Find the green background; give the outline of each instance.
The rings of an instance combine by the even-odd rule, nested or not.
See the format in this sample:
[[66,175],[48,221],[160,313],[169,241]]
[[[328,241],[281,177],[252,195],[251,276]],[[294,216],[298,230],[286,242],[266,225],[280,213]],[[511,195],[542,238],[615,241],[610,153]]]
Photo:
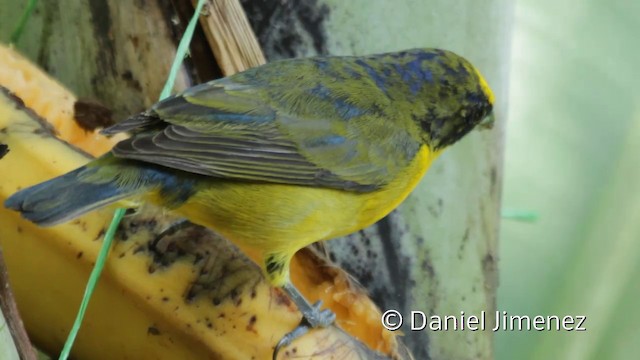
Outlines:
[[509,113],[506,139],[503,208],[532,210],[538,213],[539,220],[530,224],[507,220],[502,221],[500,244],[500,283],[497,308],[515,315],[587,315],[586,332],[499,332],[496,338],[497,359],[635,359],[640,352],[640,210],[640,91],[638,87],[640,58],[640,2],[623,0],[605,1],[583,1],[519,0],[516,6],[514,19],[510,81]]

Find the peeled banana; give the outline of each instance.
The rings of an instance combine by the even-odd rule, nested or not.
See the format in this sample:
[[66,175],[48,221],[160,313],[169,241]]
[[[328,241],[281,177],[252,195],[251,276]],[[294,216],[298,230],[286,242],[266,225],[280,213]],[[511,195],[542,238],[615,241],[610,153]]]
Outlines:
[[[76,359],[270,359],[275,345],[283,335],[296,327],[301,318],[296,308],[282,292],[267,285],[257,267],[228,242],[203,227],[189,225],[176,232],[163,231],[178,220],[161,209],[143,206],[123,221],[72,352]],[[55,354],[61,349],[75,316],[86,282],[114,208],[96,211],[69,223],[45,229],[36,226],[0,206],[0,244],[4,251],[19,309],[33,342],[48,353]],[[0,85],[12,90],[0,89],[0,143],[6,145],[9,151],[0,161],[0,204],[16,190],[45,180],[83,165],[93,156],[106,151],[119,139],[110,139],[80,128],[73,118],[73,96],[10,49],[0,47]],[[394,334],[383,329],[380,322],[380,311],[340,269],[329,266],[320,253],[307,249],[300,252],[292,264],[292,280],[311,302],[320,299],[338,315],[338,327],[313,330],[280,352],[279,359],[340,359],[411,358]]]

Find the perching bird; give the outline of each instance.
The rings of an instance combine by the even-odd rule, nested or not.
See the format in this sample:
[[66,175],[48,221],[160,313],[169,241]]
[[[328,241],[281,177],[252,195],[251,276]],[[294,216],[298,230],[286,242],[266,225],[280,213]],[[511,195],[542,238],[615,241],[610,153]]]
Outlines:
[[18,192],[5,201],[5,205],[22,213],[24,217],[42,226],[55,225],[116,201],[135,196],[170,209],[194,222],[215,230],[245,250],[262,258],[262,267],[269,281],[288,292],[312,326],[326,326],[334,320],[332,314],[308,304],[291,284],[289,278],[289,262],[298,250],[314,242],[346,235],[373,224],[398,206],[414,188],[435,158],[491,114],[495,97],[479,71],[465,59],[451,52],[437,49],[415,49],[406,51],[359,57],[321,57],[276,61],[221,79],[196,86],[156,104],[147,111],[105,130],[106,135],[127,131],[133,136],[118,143],[111,152],[74,171]]

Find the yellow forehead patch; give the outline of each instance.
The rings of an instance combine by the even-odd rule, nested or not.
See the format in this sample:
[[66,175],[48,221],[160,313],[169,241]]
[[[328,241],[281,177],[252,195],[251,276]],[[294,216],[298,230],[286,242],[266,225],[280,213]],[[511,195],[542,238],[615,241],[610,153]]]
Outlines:
[[482,75],[477,68],[473,67],[473,68],[477,75],[479,79],[480,85],[482,90],[487,96],[489,103],[493,105],[495,100],[495,97],[492,90],[491,89],[485,79]]

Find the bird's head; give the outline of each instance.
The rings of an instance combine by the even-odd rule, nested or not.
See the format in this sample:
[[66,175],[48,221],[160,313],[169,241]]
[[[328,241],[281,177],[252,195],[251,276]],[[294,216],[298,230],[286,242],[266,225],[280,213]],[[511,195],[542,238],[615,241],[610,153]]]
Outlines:
[[464,58],[452,52],[436,49],[419,50],[416,56],[421,56],[429,59],[421,62],[421,71],[429,74],[429,78],[419,95],[422,105],[416,108],[413,118],[420,130],[422,140],[433,150],[440,150],[456,142],[477,126],[490,127],[493,122],[493,113],[494,95],[488,84],[477,68]]

